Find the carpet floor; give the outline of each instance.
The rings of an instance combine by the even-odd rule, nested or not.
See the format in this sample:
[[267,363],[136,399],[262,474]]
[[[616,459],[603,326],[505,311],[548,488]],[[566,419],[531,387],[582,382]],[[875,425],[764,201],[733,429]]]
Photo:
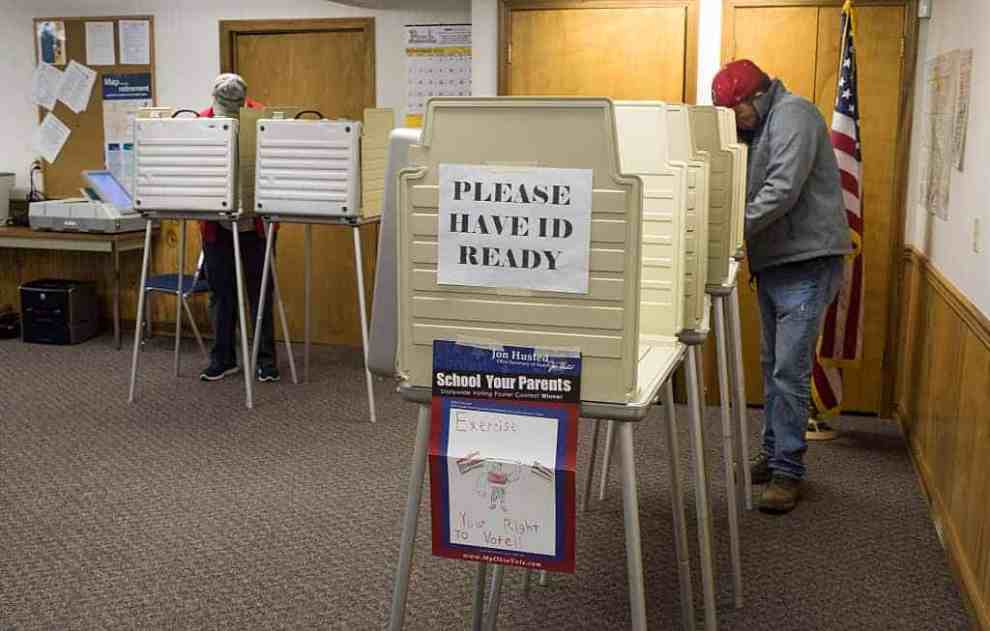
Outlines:
[[[173,378],[169,340],[157,337],[144,349],[136,404],[127,404],[130,353],[103,337],[75,347],[50,347],[0,341],[0,629],[383,629],[387,624],[417,411],[395,393],[395,382],[376,380],[377,425],[369,424],[359,350],[314,346],[310,384],[292,385],[285,368],[281,384],[258,384],[254,410],[244,409],[243,377],[209,384],[196,380],[202,358],[194,345],[186,345],[182,377]],[[871,417],[839,419],[840,440],[810,447],[805,502],[783,518],[744,511],[741,517],[745,607],[733,609],[717,409],[707,410],[718,574],[720,629],[831,629],[964,630],[970,624],[897,426]],[[577,573],[551,576],[548,584],[523,595],[521,570],[506,570],[500,621],[502,629],[627,629],[629,625],[621,493],[614,475],[607,500],[590,513],[577,512]],[[635,431],[649,624],[654,629],[679,628],[680,613],[662,417],[660,407]],[[406,629],[468,629],[474,565],[430,556],[428,510],[422,510],[406,619]],[[696,598],[701,613],[693,493],[686,485]],[[582,489],[592,424],[585,423],[580,436],[577,484]],[[751,410],[750,429],[755,446],[761,412]],[[679,414],[682,447],[688,444],[684,409]]]

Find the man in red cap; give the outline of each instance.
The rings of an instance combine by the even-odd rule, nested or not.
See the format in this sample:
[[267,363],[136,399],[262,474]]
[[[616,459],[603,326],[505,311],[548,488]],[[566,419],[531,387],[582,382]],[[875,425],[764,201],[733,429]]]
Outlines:
[[837,293],[843,277],[844,256],[852,250],[837,161],[833,151],[827,125],[814,104],[787,91],[780,80],[772,80],[749,59],[730,62],[716,75],[711,89],[714,104],[734,109],[741,138],[748,143],[747,204],[745,214],[745,240],[750,270],[757,282],[762,328],[762,361],[765,395],[765,413],[761,453],[751,463],[753,482],[767,484],[758,507],[767,512],[788,512],[796,505],[806,471],[803,461],[813,359],[823,315]]

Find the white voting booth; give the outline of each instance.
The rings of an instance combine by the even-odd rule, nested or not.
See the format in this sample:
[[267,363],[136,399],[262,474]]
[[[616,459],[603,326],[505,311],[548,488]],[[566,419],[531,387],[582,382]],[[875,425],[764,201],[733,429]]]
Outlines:
[[[685,371],[689,407],[692,418],[691,430],[692,448],[695,454],[706,454],[702,424],[701,361],[700,344],[704,343],[708,327],[706,295],[704,289],[707,276],[708,206],[710,167],[707,154],[695,150],[686,106],[659,102],[637,101],[616,103],[620,158],[623,172],[638,175],[647,183],[645,195],[647,202],[655,205],[662,200],[677,200],[677,204],[668,210],[648,214],[672,231],[677,230],[684,244],[679,260],[668,263],[681,265],[683,279],[678,298],[682,299],[683,311],[678,325],[664,333],[676,337],[687,344]],[[706,628],[716,626],[712,522],[707,464],[703,456],[695,459],[694,479],[697,497],[699,549],[701,553],[702,584],[705,606]],[[607,432],[599,499],[604,499],[611,449],[611,435]],[[664,233],[662,239],[672,239]]]
[[[186,222],[191,219],[225,222],[236,232],[236,221],[252,214],[249,209],[244,209],[239,179],[239,152],[240,120],[233,118],[202,118],[193,110],[173,110],[169,108],[152,108],[139,113],[135,121],[135,177],[134,206],[146,219],[145,249],[139,291],[137,322],[143,322],[145,305],[145,287],[149,269],[153,219],[173,219],[179,221],[178,264],[178,292],[182,294],[185,263]],[[253,407],[253,365],[247,341],[246,289],[239,240],[234,238],[235,267],[237,273],[238,311],[242,360],[244,370],[247,408]],[[132,361],[129,401],[134,402],[140,350],[140,326],[136,326]],[[174,373],[178,377],[181,337],[181,316],[182,300],[177,300]],[[276,282],[275,291],[294,380],[295,370],[287,328],[287,322]],[[194,114],[195,118],[179,117],[185,113]]]
[[[275,223],[296,223],[304,225],[304,268],[305,318],[304,374],[308,381],[310,348],[312,225],[346,226],[351,228],[354,246],[355,268],[365,366],[365,375],[370,421],[376,421],[373,382],[368,363],[369,336],[360,235],[360,226],[378,221],[381,210],[378,193],[361,181],[362,166],[375,159],[382,161],[386,149],[376,139],[364,137],[362,122],[347,120],[328,120],[316,111],[302,111],[289,120],[283,117],[261,118],[256,121],[255,211],[266,225],[266,253],[262,283],[262,299],[269,274],[275,278],[272,256]],[[392,110],[365,110],[365,117],[374,119],[373,127],[392,127]],[[259,343],[256,338],[252,356],[252,364],[256,361]],[[306,114],[315,114],[317,118],[302,118]]]
[[[685,627],[694,625],[686,537],[670,378],[687,351],[677,337],[686,324],[688,294],[685,285],[689,265],[688,194],[688,164],[662,166],[654,176],[626,172],[621,165],[615,107],[607,98],[433,98],[429,103],[420,141],[407,149],[408,166],[397,179],[397,253],[390,269],[396,274],[397,340],[394,369],[404,382],[400,390],[406,398],[421,405],[392,609],[391,629],[402,628],[427,451],[433,340],[475,340],[526,346],[579,349],[582,354],[582,417],[617,421],[633,628],[646,629],[639,517],[633,449],[633,423],[643,418],[664,387],[670,441],[675,524]],[[531,168],[583,169],[592,171],[590,259],[587,293],[445,284],[438,282],[438,220],[440,172],[442,165],[475,165],[515,170]],[[692,414],[700,426],[698,383],[693,379]],[[375,310],[376,341],[380,324],[387,331],[388,314]],[[381,267],[378,283],[390,282]],[[410,139],[392,136],[398,146]],[[386,224],[391,209],[385,202]]]

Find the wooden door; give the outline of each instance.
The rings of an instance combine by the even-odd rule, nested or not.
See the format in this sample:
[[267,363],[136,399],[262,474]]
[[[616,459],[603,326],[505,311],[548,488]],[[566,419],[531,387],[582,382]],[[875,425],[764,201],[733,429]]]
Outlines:
[[[374,36],[373,19],[323,19],[221,22],[221,65],[224,72],[235,72],[246,78],[249,96],[267,105],[297,105],[317,110],[328,118],[362,119],[365,107],[375,107]],[[352,230],[345,227],[314,226],[312,258],[312,333],[315,342],[356,345],[361,344]],[[278,239],[278,271],[292,339],[302,340],[304,332],[304,226],[286,224],[281,226]],[[377,244],[377,224],[361,228],[367,299],[370,303]]]
[[[904,229],[898,205],[898,150],[905,141],[901,134],[902,106],[902,96],[905,83],[903,49],[910,22],[905,3],[884,2],[856,7],[856,28],[863,156],[865,236],[864,241],[866,279],[863,356],[859,367],[844,370],[844,411],[879,413],[885,401],[887,356],[892,335],[888,317],[895,281],[892,264]],[[750,58],[772,76],[780,78],[788,89],[815,102],[827,123],[831,120],[839,60],[839,6],[746,6],[742,1],[727,1],[723,37],[723,60]],[[759,313],[755,293],[748,285],[749,272],[745,268],[740,279],[748,402],[762,404],[763,392],[759,355],[760,337]],[[711,374],[711,391],[716,392]]]
[[696,79],[697,0],[602,2],[552,2],[503,0],[500,34],[502,57],[500,67],[500,93],[510,95],[575,96],[608,96],[616,99],[661,100],[693,103]]

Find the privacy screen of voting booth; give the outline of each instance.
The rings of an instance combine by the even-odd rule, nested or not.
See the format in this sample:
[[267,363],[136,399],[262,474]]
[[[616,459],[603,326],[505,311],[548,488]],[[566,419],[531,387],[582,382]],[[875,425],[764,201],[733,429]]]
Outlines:
[[135,152],[136,168],[134,206],[139,211],[159,210],[212,213],[238,213],[237,167],[238,163],[238,120],[231,118],[139,118],[135,119]]
[[[686,174],[672,184],[669,192],[649,202],[655,225],[644,228],[644,185],[641,177],[621,173],[615,108],[610,100],[593,98],[499,98],[483,99],[431,99],[420,143],[409,148],[409,167],[400,174],[398,189],[399,236],[397,261],[399,329],[398,372],[411,386],[430,386],[433,340],[490,340],[500,344],[581,350],[583,361],[582,400],[624,404],[636,399],[648,384],[642,383],[675,343],[683,317],[675,307],[670,318],[662,317],[667,305],[680,304],[684,290],[681,267],[663,261],[684,261],[685,232],[665,223],[664,214],[681,220],[687,188]],[[439,282],[440,231],[450,227],[439,222],[441,171],[447,166],[504,168],[507,179],[518,182],[528,169],[570,169],[591,171],[589,256],[585,291],[549,291],[516,286],[498,287]]]
[[256,213],[269,212],[288,215],[331,217],[360,217],[362,210],[361,197],[360,156],[361,122],[341,120],[316,120],[296,118],[291,120],[279,119],[261,119],[257,121],[255,208]]

